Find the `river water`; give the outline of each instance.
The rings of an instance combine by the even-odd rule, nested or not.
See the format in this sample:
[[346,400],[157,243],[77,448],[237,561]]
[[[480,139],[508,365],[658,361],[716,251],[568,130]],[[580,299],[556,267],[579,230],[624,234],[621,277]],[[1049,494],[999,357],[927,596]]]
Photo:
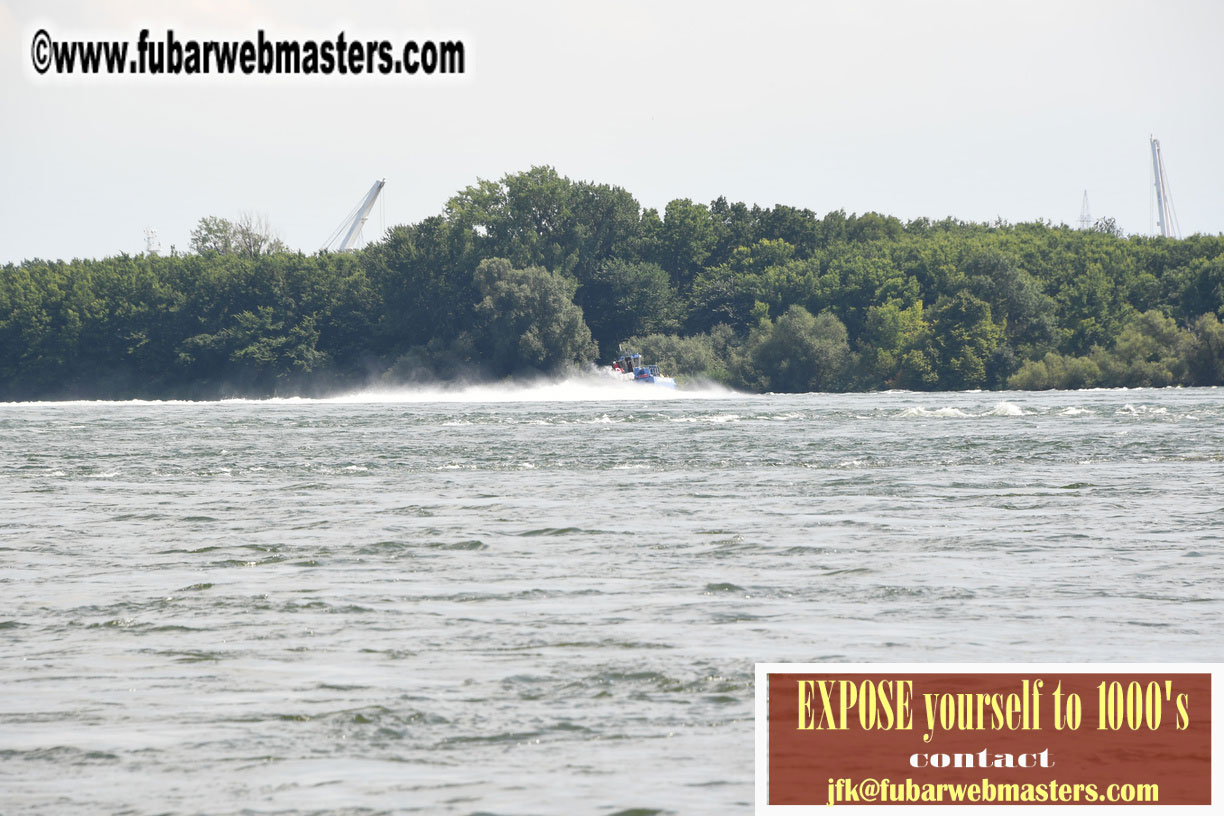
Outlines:
[[1212,389],[1046,392],[747,396],[712,390],[673,393],[630,384],[573,381],[540,388],[358,394],[337,400],[0,404],[0,811],[5,814],[314,813],[599,814],[744,813],[753,805],[753,662],[1220,661],[1224,592],[1224,390]]

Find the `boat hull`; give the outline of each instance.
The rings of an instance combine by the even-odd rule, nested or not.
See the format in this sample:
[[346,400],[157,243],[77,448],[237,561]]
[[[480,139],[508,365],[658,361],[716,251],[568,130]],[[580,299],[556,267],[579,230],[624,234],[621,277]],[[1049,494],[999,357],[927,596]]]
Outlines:
[[674,378],[662,376],[652,376],[634,378],[634,382],[654,385],[667,388],[676,389],[676,384]]

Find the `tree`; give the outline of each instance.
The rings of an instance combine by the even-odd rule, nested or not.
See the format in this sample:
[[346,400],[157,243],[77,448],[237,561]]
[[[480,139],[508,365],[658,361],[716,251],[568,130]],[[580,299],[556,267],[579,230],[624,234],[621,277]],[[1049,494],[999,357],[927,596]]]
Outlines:
[[1125,299],[1113,276],[1099,262],[1088,262],[1083,270],[1071,276],[1060,289],[1057,296],[1062,312],[1061,321],[1070,334],[1066,350],[1076,354],[1084,354],[1094,346],[1109,346],[1119,333],[1126,318],[1135,311]]
[[1097,386],[1101,380],[1101,371],[1099,365],[1093,359],[1086,357],[1065,357],[1054,352],[1048,352],[1043,359],[1026,361],[1017,372],[1009,377],[1007,384],[1009,388],[1024,390],[1079,389]]
[[656,264],[612,259],[603,263],[577,290],[576,301],[582,309],[603,357],[616,350],[621,341],[633,335],[673,330],[677,324],[678,303],[666,272]]
[[706,265],[715,266],[729,261],[732,253],[739,247],[750,246],[756,239],[760,210],[755,206],[750,210],[743,202],[729,203],[725,197],[719,197],[710,204],[709,208],[714,224],[716,238],[713,249],[705,261]]
[[202,255],[210,253],[223,254],[238,254],[250,258],[257,258],[263,255],[287,251],[287,247],[275,234],[265,215],[244,211],[236,222],[215,216],[202,217],[191,234],[191,246],[193,251]]
[[974,253],[965,264],[964,275],[969,292],[990,305],[993,318],[1004,325],[1007,338],[1015,346],[1026,345],[1033,348],[1053,341],[1055,322],[1055,305],[1053,299],[1043,293],[1034,278],[1020,267],[1018,261],[1013,255],[995,250],[985,250]]
[[917,282],[905,275],[887,254],[880,251],[878,247],[865,247],[858,245],[846,245],[843,252],[837,253],[828,263],[827,284],[831,300],[830,307],[846,325],[851,335],[857,337],[862,333],[867,313],[872,305],[897,298],[907,301],[917,300],[920,294]]
[[687,336],[656,333],[631,337],[622,344],[622,351],[641,353],[644,358],[659,365],[665,375],[699,377],[721,381],[727,380],[728,373],[729,345],[734,341],[729,326],[716,326],[710,333]]
[[1117,225],[1116,220],[1112,217],[1104,217],[1096,219],[1091,229],[1096,232],[1105,234],[1119,238],[1125,237],[1122,229]]
[[708,208],[702,204],[694,204],[690,199],[677,199],[668,203],[665,210],[658,247],[658,257],[654,259],[670,274],[673,287],[686,294],[694,278],[705,263],[715,245],[717,238],[714,220]]
[[963,290],[939,305],[936,311],[934,342],[938,358],[939,383],[944,388],[957,390],[979,388],[987,384],[987,364],[995,350],[1003,341],[1003,330],[992,321],[990,305]]
[[923,390],[934,387],[938,379],[933,363],[935,356],[931,340],[931,325],[925,320],[923,302],[919,300],[906,307],[896,298],[886,303],[869,308],[861,345],[863,371],[869,385],[883,385],[887,387]]
[[705,268],[696,275],[691,292],[691,309],[688,321],[690,329],[705,331],[723,322],[735,329],[745,329],[754,324],[758,315],[768,315],[771,306],[778,315],[789,305],[802,298],[793,298],[792,287],[801,295],[812,294],[815,287],[810,274],[810,263],[798,262],[802,268],[791,269],[789,276],[783,268],[793,263],[795,247],[781,239],[763,239],[751,245],[736,248],[727,263]]
[[327,362],[327,355],[316,349],[319,336],[314,315],[308,315],[295,325],[287,326],[282,313],[273,307],[265,306],[252,311],[243,311],[234,315],[225,327],[216,333],[195,335],[184,340],[181,346],[180,357],[186,365],[200,364],[199,375],[231,378],[238,384],[267,390],[291,375],[310,374]]
[[1094,353],[1108,382],[1129,387],[1164,386],[1184,383],[1186,379],[1186,360],[1195,341],[1190,333],[1178,327],[1172,319],[1155,310],[1135,315],[1124,327],[1113,348],[1107,353]]
[[288,248],[276,235],[265,214],[258,214],[247,211],[242,214],[235,225],[235,239],[237,251],[247,257],[256,258],[268,254],[286,252]]
[[764,321],[751,335],[739,371],[742,381],[765,390],[787,392],[831,391],[844,389],[852,359],[845,325],[828,311],[814,317],[802,306],[792,306],[775,322]]
[[1043,222],[982,224],[916,219],[905,225],[882,214],[815,213],[782,205],[767,210],[718,198],[709,206],[677,198],[659,216],[621,188],[565,178],[549,167],[535,167],[461,190],[439,215],[391,229],[383,239],[356,253],[288,254],[263,216],[199,219],[189,254],[0,264],[0,398],[217,396],[223,388],[262,392],[356,383],[388,369],[397,377],[506,374],[514,371],[552,369],[595,356],[591,333],[609,355],[628,337],[654,360],[670,361],[680,374],[702,371],[752,389],[1052,387],[1139,384],[1224,384],[1224,235],[1197,235],[1184,239],[1123,237],[1107,223],[1082,231]]
[[781,239],[796,248],[798,258],[810,258],[818,247],[820,240],[820,223],[813,212],[807,209],[799,209],[780,204],[770,209],[762,210],[757,214],[758,226],[758,237],[762,239]]
[[482,360],[494,375],[501,376],[524,370],[549,371],[561,368],[568,364],[591,361],[597,352],[581,310],[572,300],[577,284],[572,280],[537,266],[524,269],[515,269],[507,259],[483,260],[476,270],[475,281],[482,299],[476,306],[476,317],[479,325],[476,344]]
[[468,227],[435,215],[411,226],[400,226],[390,229],[384,241],[365,250],[361,259],[382,302],[382,308],[377,318],[377,343],[393,356],[403,353],[407,348],[436,341],[449,342],[474,325],[474,305],[480,298],[474,284],[472,270],[477,265],[482,237]]
[[902,233],[903,227],[899,219],[892,216],[884,216],[874,212],[867,212],[860,216],[852,216],[848,219],[847,228],[849,239],[853,241],[864,242],[883,240],[897,240]]
[[572,274],[584,283],[599,265],[612,257],[636,256],[640,251],[638,233],[640,205],[624,188],[572,181],[549,166],[536,166],[525,172],[508,174],[496,182],[484,180],[453,197],[446,207],[450,221],[480,235],[484,257],[504,257],[520,268],[537,264],[558,273]]
[[1191,326],[1192,341],[1187,356],[1187,365],[1190,384],[1204,386],[1224,384],[1224,326],[1213,313],[1206,313],[1197,318]]
[[1224,316],[1224,253],[1211,258],[1201,256],[1168,270],[1165,274],[1162,287],[1172,310],[1172,315],[1181,321],[1187,322],[1207,313],[1214,313],[1219,317]]
[[235,252],[237,247],[236,228],[234,224],[227,219],[215,216],[206,216],[201,218],[191,233],[191,248],[193,252],[203,255],[208,253],[229,254]]

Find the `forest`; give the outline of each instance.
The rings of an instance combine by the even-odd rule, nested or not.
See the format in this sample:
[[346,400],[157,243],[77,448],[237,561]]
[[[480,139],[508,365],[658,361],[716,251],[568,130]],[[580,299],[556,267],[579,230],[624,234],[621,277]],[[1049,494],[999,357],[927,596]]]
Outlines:
[[973,223],[833,212],[675,199],[660,212],[643,206],[622,187],[567,179],[548,166],[480,181],[451,197],[440,214],[389,230],[357,253],[292,253],[260,225],[208,215],[195,226],[189,251],[68,261],[35,259],[0,267],[0,400],[166,398],[328,394],[360,387],[548,375],[613,360],[622,349],[638,351],[682,382],[709,380],[751,392],[1008,389],[1221,385],[1224,375],[1224,235],[1170,239],[1122,234],[1108,218],[1085,230],[1047,223]]

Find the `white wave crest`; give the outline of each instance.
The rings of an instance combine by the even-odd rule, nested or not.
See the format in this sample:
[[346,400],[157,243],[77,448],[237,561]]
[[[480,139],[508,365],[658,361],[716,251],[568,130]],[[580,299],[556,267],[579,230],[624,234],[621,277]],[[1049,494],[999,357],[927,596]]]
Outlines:
[[1016,404],[1004,401],[997,403],[994,407],[983,414],[985,416],[1024,416],[1025,412]]
[[928,408],[921,406],[914,406],[903,409],[897,416],[904,417],[946,418],[991,417],[997,416],[1004,417],[1024,416],[1028,415],[1021,407],[1013,403],[1004,401],[996,404],[990,409],[980,412],[972,412],[959,408],[949,406],[937,408]]
[[899,414],[900,417],[967,417],[971,415],[957,408],[951,407],[946,407],[934,409],[930,409],[920,406],[914,406],[902,410]]
[[741,420],[741,416],[737,414],[721,414],[714,415],[691,417],[669,417],[667,421],[677,423],[711,423],[718,424],[730,422],[737,422]]
[[1137,416],[1148,415],[1162,415],[1167,414],[1167,408],[1160,406],[1153,406],[1141,405],[1136,407],[1128,403],[1116,411],[1116,414],[1123,415]]

